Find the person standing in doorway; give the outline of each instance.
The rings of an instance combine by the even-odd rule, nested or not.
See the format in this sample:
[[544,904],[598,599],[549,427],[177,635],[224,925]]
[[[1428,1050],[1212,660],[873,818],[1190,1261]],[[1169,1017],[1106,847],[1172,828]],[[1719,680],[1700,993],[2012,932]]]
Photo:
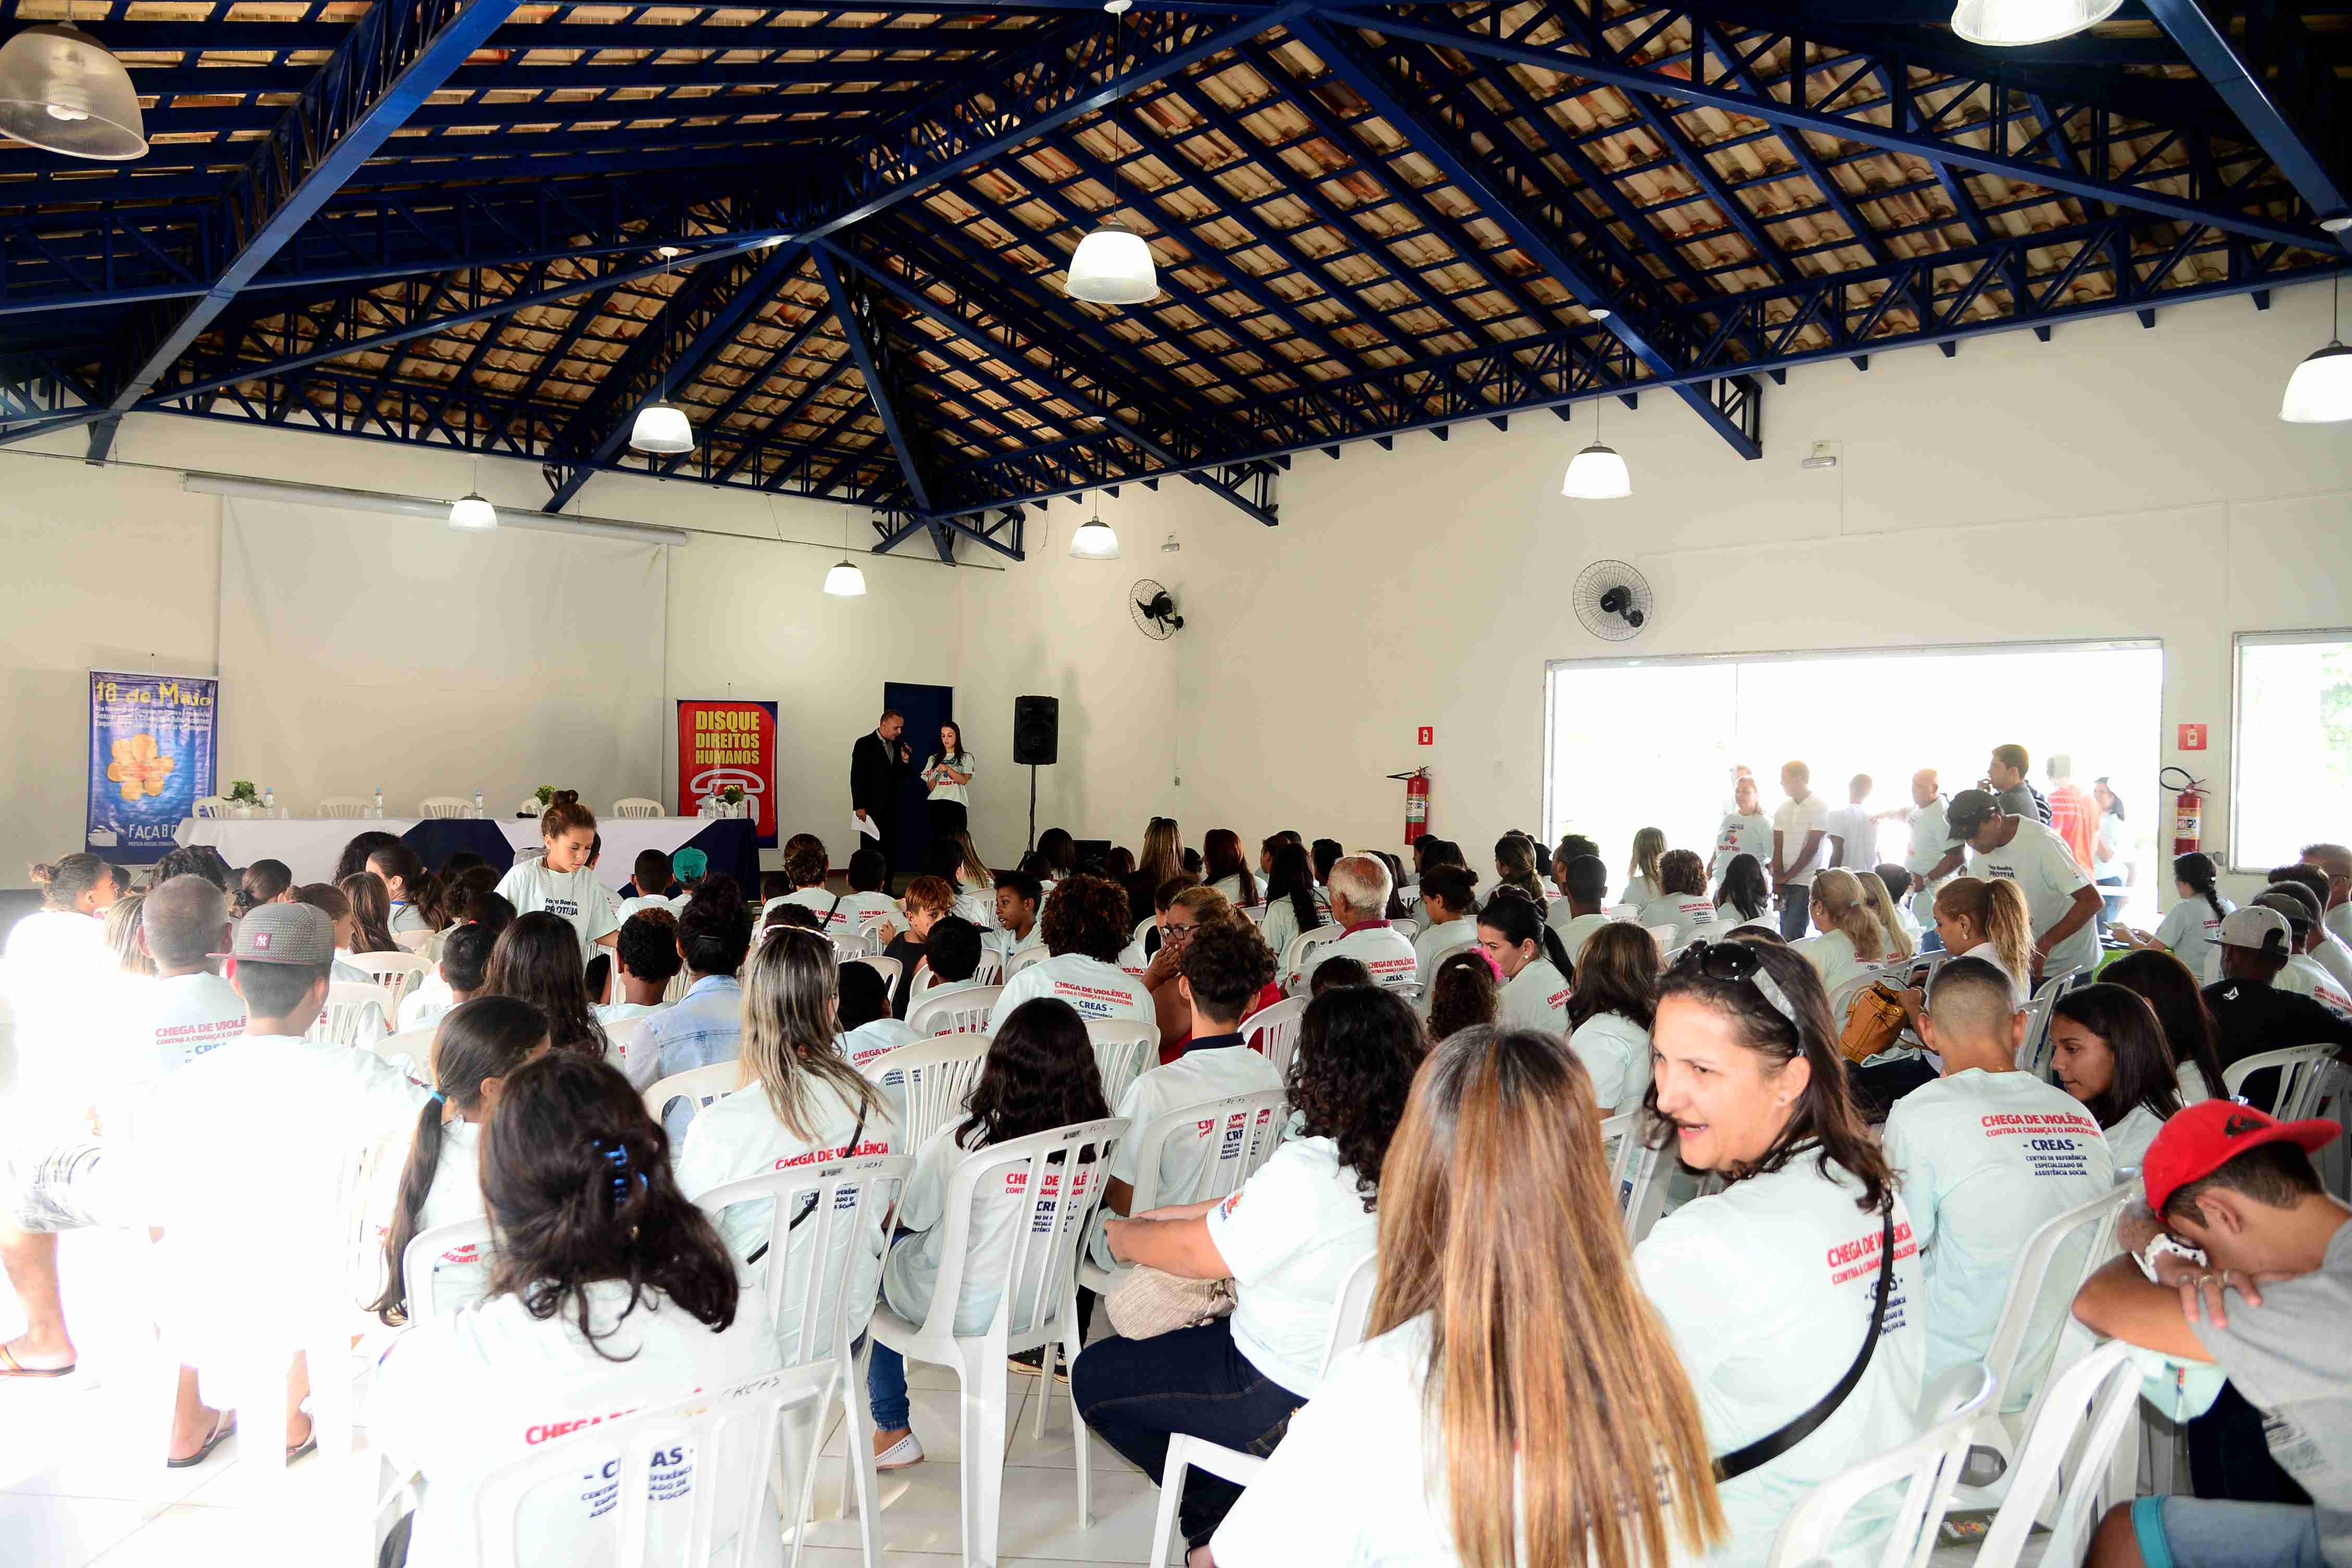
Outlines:
[[968,787],[975,772],[973,761],[964,748],[959,723],[950,719],[940,725],[939,748],[932,753],[921,775],[929,791],[927,802],[932,839],[950,837],[967,830]]
[[1786,798],[1774,815],[1772,882],[1780,904],[1780,930],[1785,939],[1793,942],[1804,936],[1808,929],[1813,877],[1823,866],[1828,813],[1825,804],[1810,791],[1810,766],[1801,761],[1790,761],[1781,769],[1781,784]]
[[2073,782],[2071,757],[2064,753],[2053,753],[2045,763],[2051,786],[2045,820],[2063,839],[2084,870],[2096,874],[2095,855],[2098,827],[2099,807],[2089,795]]
[[1869,869],[1877,864],[1875,819],[1866,806],[1874,784],[1868,774],[1855,774],[1849,783],[1850,805],[1829,811],[1824,829],[1831,842],[1830,867],[1841,868]]
[[1986,777],[1979,786],[1994,794],[2004,814],[2051,826],[2053,813],[2050,801],[2032,786],[2027,776],[2031,755],[2023,745],[2007,744],[1995,747],[1989,760]]
[[887,857],[893,853],[897,838],[899,782],[911,760],[910,750],[900,738],[905,724],[901,713],[885,710],[874,732],[859,738],[853,750],[851,784],[855,816],[860,824],[872,824],[877,847]]

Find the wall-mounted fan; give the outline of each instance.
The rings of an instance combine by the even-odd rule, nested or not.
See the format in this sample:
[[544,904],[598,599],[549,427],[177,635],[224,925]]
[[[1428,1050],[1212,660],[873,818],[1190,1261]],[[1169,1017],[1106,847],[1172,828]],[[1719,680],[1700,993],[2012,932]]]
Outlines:
[[1646,580],[1638,571],[1623,562],[1605,560],[1589,564],[1578,580],[1571,596],[1580,620],[1587,631],[1606,641],[1631,640],[1643,629],[1653,610],[1652,593]]
[[1155,581],[1145,579],[1134,582],[1129,591],[1131,613],[1139,630],[1153,640],[1165,640],[1184,626],[1183,617],[1177,613],[1173,597],[1168,589]]

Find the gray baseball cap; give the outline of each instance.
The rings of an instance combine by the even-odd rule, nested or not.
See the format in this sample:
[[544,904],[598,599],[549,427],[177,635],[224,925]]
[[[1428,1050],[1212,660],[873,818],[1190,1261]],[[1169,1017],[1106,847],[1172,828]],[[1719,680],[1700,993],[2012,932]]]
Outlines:
[[324,911],[308,904],[268,902],[257,907],[235,924],[230,953],[215,955],[247,963],[325,965],[334,957],[334,925]]
[[2285,917],[2274,910],[2255,906],[2234,910],[2225,916],[2214,939],[2223,945],[2276,953],[2284,958],[2294,951],[2291,929]]
[[1952,796],[1946,810],[1949,847],[1966,845],[1981,825],[2002,814],[1997,799],[1988,792],[1976,789],[1961,790]]

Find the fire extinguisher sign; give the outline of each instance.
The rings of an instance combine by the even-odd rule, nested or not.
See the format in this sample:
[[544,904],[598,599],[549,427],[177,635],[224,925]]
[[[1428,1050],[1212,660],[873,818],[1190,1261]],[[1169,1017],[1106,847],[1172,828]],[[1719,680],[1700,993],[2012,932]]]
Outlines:
[[1417,743],[1422,746],[1430,746],[1433,744],[1433,726],[1418,726],[1417,734]]
[[2200,722],[2184,722],[2178,726],[2178,749],[2183,751],[2202,751],[2208,748],[2208,725]]

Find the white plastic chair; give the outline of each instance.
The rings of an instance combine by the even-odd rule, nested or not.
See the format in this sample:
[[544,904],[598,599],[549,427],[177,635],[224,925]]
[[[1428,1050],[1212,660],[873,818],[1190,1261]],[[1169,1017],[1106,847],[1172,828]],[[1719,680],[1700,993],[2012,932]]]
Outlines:
[[1259,904],[1244,908],[1241,911],[1255,925],[1262,928],[1266,918],[1270,906],[1261,901]]
[[1131,932],[1131,942],[1137,943],[1144,942],[1148,935],[1158,927],[1158,916],[1148,917],[1137,922]]
[[224,796],[207,795],[195,800],[193,806],[193,816],[198,818],[212,818],[224,816],[228,808],[228,802]]
[[845,963],[854,959],[873,956],[877,950],[870,934],[853,931],[845,931],[838,932],[827,932],[828,939],[833,944],[837,963]]
[[353,953],[348,963],[374,977],[383,993],[382,1003],[387,1019],[396,1018],[398,1004],[421,984],[426,973],[436,966],[417,953],[404,951],[395,952]]
[[1286,1081],[1289,1065],[1296,1052],[1298,1034],[1307,998],[1289,997],[1252,1015],[1242,1026],[1245,1047],[1260,1051]]
[[999,985],[982,985],[934,998],[918,990],[910,1000],[906,1023],[919,1034],[933,1037],[984,1032],[1003,987]]
[[2019,1452],[2046,1399],[2053,1374],[2066,1368],[2088,1344],[2088,1332],[2073,1322],[2072,1304],[2089,1276],[2118,1254],[2116,1234],[2122,1213],[2142,1190],[2137,1182],[2124,1182],[2096,1198],[2053,1217],[2029,1237],[2018,1258],[1983,1361],[2001,1384],[2003,1403],[2021,1406],[2006,1413],[1996,1406],[1979,1419],[1971,1441],[1999,1461],[2000,1472],[1979,1484],[1961,1484],[1962,1508],[1990,1509],[2007,1497]]
[[904,973],[901,960],[870,953],[843,960],[842,963],[855,963],[866,964],[880,974],[893,994]]
[[306,1036],[310,1040],[353,1046],[370,1045],[392,1031],[382,1005],[383,988],[375,983],[330,983],[327,997],[320,1017]]
[[1638,921],[1641,906],[1634,904],[1621,904],[1608,908],[1603,911],[1605,919],[1613,921]]
[[[941,1263],[927,1318],[919,1326],[899,1316],[886,1302],[875,1308],[867,1342],[887,1344],[907,1358],[951,1367],[960,1383],[961,1532],[964,1562],[992,1564],[996,1558],[1006,1436],[1007,1357],[1042,1348],[1045,1365],[1055,1364],[1055,1346],[1076,1342],[1076,1261],[1108,1180],[1110,1152],[1129,1129],[1127,1120],[1114,1117],[1059,1128],[965,1153],[948,1178]],[[983,1185],[1011,1181],[1014,1171],[1025,1171],[1025,1192],[1033,1195],[1029,1216],[1010,1228],[1002,1294],[986,1330],[975,1335],[958,1335],[953,1329],[970,1258],[973,1199]],[[1092,1524],[1090,1442],[1081,1429],[1074,1434],[1081,1527]],[[1040,1424],[1055,1384],[1048,1377],[1040,1383]]]
[[604,1026],[605,1037],[616,1058],[623,1063],[636,1047],[645,1029],[655,1015],[642,1014]]
[[1640,1108],[1604,1119],[1600,1131],[1611,1160],[1611,1181],[1614,1187],[1629,1245],[1638,1245],[1661,1215],[1667,1184],[1660,1179],[1662,1150],[1646,1146],[1649,1118]]
[[[1173,1108],[1146,1121],[1132,1136],[1136,1174],[1128,1212],[1138,1215],[1157,1207],[1221,1200],[1238,1189],[1277,1149],[1286,1129],[1285,1095],[1281,1089],[1267,1089]],[[1167,1144],[1179,1138],[1210,1140],[1209,1156],[1189,1191],[1161,1190],[1160,1184]],[[1077,1279],[1083,1287],[1107,1295],[1128,1271],[1127,1268],[1102,1268],[1082,1256]]]
[[1675,945],[1677,939],[1677,928],[1671,923],[1643,926],[1656,946],[1659,959],[1662,966],[1669,951]]
[[409,1323],[422,1327],[438,1326],[446,1321],[446,1310],[435,1299],[436,1269],[445,1254],[467,1247],[478,1253],[487,1250],[494,1234],[487,1217],[474,1217],[417,1232],[403,1252],[403,1272]]
[[664,1121],[669,1102],[683,1098],[692,1101],[696,1111],[734,1090],[741,1084],[741,1063],[732,1060],[698,1067],[658,1079],[646,1089],[643,1099],[649,1113],[657,1121]]
[[[1948,1370],[1931,1382],[1922,1400],[1922,1429],[1917,1436],[1852,1467],[1812,1489],[1782,1521],[1766,1568],[1792,1568],[1830,1559],[1833,1541],[1853,1508],[1882,1489],[1902,1484],[1905,1489],[1876,1559],[1878,1568],[1923,1568],[1937,1543],[1940,1526],[1949,1507],[1973,1426],[1996,1402],[1999,1380],[1982,1364],[1971,1363]],[[2051,1557],[2051,1563],[2072,1563],[2072,1558]]]
[[419,806],[419,816],[424,819],[441,819],[462,818],[470,816],[473,808],[471,801],[452,795],[434,795],[424,798]]
[[[2106,1505],[2129,1500],[2136,1491],[2136,1476],[2123,1470],[2126,1454],[2136,1472],[2137,1457],[2123,1441],[2139,1401],[2142,1370],[2126,1342],[2111,1341],[2092,1351],[2052,1382],[2018,1460],[2007,1496],[1973,1559],[1977,1568],[2015,1568],[2037,1521],[2046,1522],[2051,1531],[2040,1561],[2052,1565],[2079,1563]],[[2052,1497],[2063,1470],[2063,1486],[2052,1507]]]
[[939,1129],[962,1113],[966,1099],[990,1047],[990,1037],[980,1034],[962,1034],[901,1047],[873,1058],[861,1070],[869,1080],[888,1089],[891,1076],[898,1076],[899,1123],[905,1131],[904,1147],[919,1152]]
[[2282,1074],[2273,1112],[2279,1121],[2305,1120],[2319,1114],[2336,1053],[2334,1046],[2315,1045],[2270,1050],[2242,1058],[2223,1069],[2224,1091],[2232,1098],[2241,1094],[2245,1081],[2256,1073],[2275,1068]]
[[534,794],[526,796],[518,804],[517,815],[536,818],[542,816],[546,808]]
[[436,1033],[436,1027],[428,1027],[390,1035],[371,1043],[366,1048],[383,1060],[402,1069],[415,1083],[428,1084],[432,1081],[432,1047]]
[[[618,1537],[613,1560],[620,1563],[755,1562],[751,1542],[780,1528],[768,1481],[780,1462],[781,1439],[788,1417],[801,1438],[795,1451],[808,1456],[800,1496],[803,1518],[815,1471],[814,1439],[840,1370],[829,1361],[759,1375],[730,1388],[705,1392],[580,1427],[490,1471],[477,1487],[473,1505],[481,1568],[533,1568],[548,1560],[542,1548],[525,1542],[524,1531],[533,1494],[569,1494],[577,1510],[582,1476],[602,1473],[611,1479]],[[739,1544],[723,1558],[713,1549],[731,1537]],[[667,1525],[656,1546],[656,1521]]]
[[320,800],[317,813],[322,819],[353,819],[366,817],[372,809],[372,803],[360,797],[332,796]]
[[1290,977],[1289,984],[1298,984],[1304,967],[1306,955],[1312,947],[1337,940],[1344,934],[1344,928],[1335,924],[1327,924],[1299,933],[1286,946],[1278,973]]
[[[1194,1436],[1180,1434],[1171,1436],[1160,1483],[1160,1489],[1153,1536],[1153,1554],[1147,1562],[1156,1567],[1168,1563],[1174,1543],[1186,1471],[1196,1466],[1246,1489],[1264,1469],[1269,1461]],[[1333,1317],[1322,1365],[1327,1368],[1334,1357],[1361,1342],[1378,1279],[1378,1253],[1367,1254],[1347,1276]]]
[[1116,1107],[1136,1078],[1156,1063],[1159,1032],[1156,1025],[1128,1020],[1087,1020],[1085,1026],[1094,1046],[1106,1104]]
[[1015,953],[1003,964],[1003,978],[1006,982],[1034,963],[1042,962],[1052,954],[1043,946],[1036,946]]
[[413,953],[423,953],[430,945],[437,932],[427,931],[411,931],[394,933],[394,941],[403,951]]
[[2052,1068],[2053,1053],[2050,1030],[2052,1010],[2057,998],[2068,988],[2064,976],[2045,978],[2032,994],[2024,1010],[2027,1020],[2026,1035],[2016,1055],[2017,1068],[2046,1080]]
[[626,797],[616,802],[612,813],[617,818],[651,818],[664,816],[662,802],[646,797]]
[[1402,917],[1389,921],[1390,928],[1397,931],[1410,941],[1418,936],[1422,928],[1418,921],[1408,917]]

